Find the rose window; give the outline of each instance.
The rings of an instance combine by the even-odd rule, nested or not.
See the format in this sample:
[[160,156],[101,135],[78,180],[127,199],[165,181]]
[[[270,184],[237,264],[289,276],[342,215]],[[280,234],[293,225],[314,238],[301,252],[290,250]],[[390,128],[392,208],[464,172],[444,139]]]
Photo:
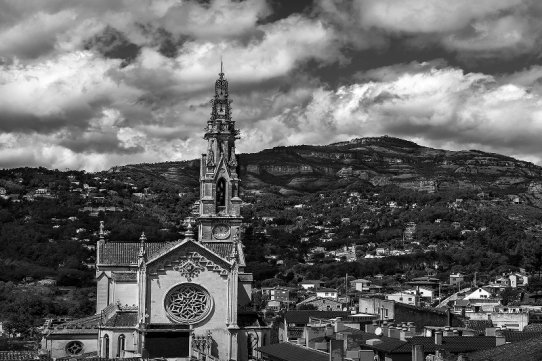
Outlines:
[[165,309],[169,317],[176,322],[184,324],[192,324],[200,322],[207,317],[211,310],[213,305],[212,298],[208,292],[202,287],[198,285],[189,283],[185,283],[178,286],[169,291],[165,298]]
[[77,355],[83,352],[83,346],[82,342],[78,341],[72,341],[68,343],[65,348],[67,353],[70,355]]

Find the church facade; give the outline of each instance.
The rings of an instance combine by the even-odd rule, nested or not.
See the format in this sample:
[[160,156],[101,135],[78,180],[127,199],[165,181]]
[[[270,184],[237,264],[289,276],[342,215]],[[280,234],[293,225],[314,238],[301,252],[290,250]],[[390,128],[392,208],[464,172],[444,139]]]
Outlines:
[[207,152],[202,155],[200,168],[200,195],[196,222],[198,233],[195,239],[190,220],[184,239],[165,243],[149,242],[143,233],[138,241],[129,243],[106,240],[102,222],[97,247],[96,276],[97,280],[97,311],[95,315],[82,319],[63,322],[49,321],[45,328],[42,346],[52,358],[82,358],[96,356],[107,358],[129,358],[136,357],[187,360],[193,358],[212,360],[248,360],[256,356],[254,349],[269,343],[271,330],[254,312],[241,311],[251,300],[252,274],[245,272],[245,261],[240,235],[241,225],[238,168],[235,152],[235,143],[239,133],[231,116],[231,103],[228,92],[228,82],[221,71],[215,85],[211,116],[207,123],[204,138],[207,142]]

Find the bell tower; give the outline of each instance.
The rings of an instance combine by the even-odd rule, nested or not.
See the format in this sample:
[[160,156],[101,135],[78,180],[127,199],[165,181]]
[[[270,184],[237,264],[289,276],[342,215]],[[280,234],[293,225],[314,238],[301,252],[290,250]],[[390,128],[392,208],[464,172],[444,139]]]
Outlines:
[[204,139],[207,140],[207,152],[202,154],[200,174],[199,231],[199,242],[232,242],[238,240],[239,228],[242,220],[240,213],[241,200],[239,196],[239,180],[237,170],[237,159],[235,153],[235,142],[239,137],[239,132],[235,127],[235,123],[231,117],[231,101],[228,92],[228,81],[225,79],[221,61],[221,70],[215,84],[215,93],[210,102],[212,110],[205,131]]

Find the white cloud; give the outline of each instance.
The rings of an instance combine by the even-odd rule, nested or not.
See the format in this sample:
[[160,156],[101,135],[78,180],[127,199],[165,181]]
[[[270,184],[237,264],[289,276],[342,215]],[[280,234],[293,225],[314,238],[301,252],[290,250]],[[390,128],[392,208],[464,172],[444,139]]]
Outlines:
[[269,146],[309,143],[323,144],[355,137],[387,134],[419,140],[426,145],[435,146],[445,145],[457,149],[462,149],[466,146],[517,156],[521,158],[540,161],[538,134],[542,134],[542,94],[530,92],[521,86],[513,84],[501,84],[491,76],[473,73],[464,74],[462,70],[453,68],[429,69],[421,64],[417,73],[405,73],[392,80],[363,83],[340,87],[335,91],[321,89],[315,92],[312,100],[306,108],[296,108],[262,122],[270,121],[274,129],[279,129],[280,138],[267,136],[264,129],[253,130],[248,141],[267,142]]

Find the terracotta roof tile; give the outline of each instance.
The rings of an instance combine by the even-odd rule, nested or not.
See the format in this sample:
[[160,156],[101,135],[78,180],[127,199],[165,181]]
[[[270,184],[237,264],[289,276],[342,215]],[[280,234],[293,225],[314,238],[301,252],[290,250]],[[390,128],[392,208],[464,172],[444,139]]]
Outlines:
[[261,352],[262,354],[270,356],[273,360],[282,361],[329,361],[329,354],[327,353],[307,348],[286,342],[274,344],[257,348],[256,350]]
[[[124,266],[137,264],[140,245],[140,242],[105,242],[99,244],[99,250],[98,248],[100,265],[115,265]],[[226,259],[232,255],[234,244],[230,242],[203,242],[202,245],[223,258]],[[146,243],[146,251],[148,259],[155,257],[162,253],[167,253],[168,250],[176,244],[183,241],[177,241],[175,242],[152,242]]]
[[[101,265],[133,265],[137,264],[140,244],[139,242],[105,242],[99,244],[99,259]],[[162,248],[172,244],[168,242],[151,242],[146,244],[146,248],[147,256],[150,257],[154,254],[159,252]]]
[[540,361],[540,355],[542,355],[542,338],[540,337],[514,343],[506,344],[492,349],[488,349],[469,354],[469,360],[476,361],[507,361],[511,360],[522,361]]
[[133,327],[137,325],[137,312],[118,312],[106,321],[105,326],[112,327]]

